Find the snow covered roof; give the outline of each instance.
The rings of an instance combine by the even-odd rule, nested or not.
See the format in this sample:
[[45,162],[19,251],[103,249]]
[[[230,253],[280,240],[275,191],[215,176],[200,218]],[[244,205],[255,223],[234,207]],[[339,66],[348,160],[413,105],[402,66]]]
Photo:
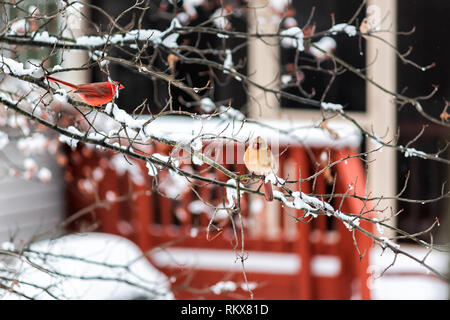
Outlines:
[[236,139],[241,142],[245,142],[255,137],[260,136],[271,144],[278,143],[281,145],[294,144],[300,144],[312,147],[328,147],[339,148],[348,147],[359,148],[361,141],[361,135],[358,129],[350,124],[337,121],[331,121],[327,122],[327,129],[318,128],[316,124],[310,121],[304,121],[266,120],[262,120],[258,123],[234,120],[224,120],[219,118],[199,119],[189,118],[191,117],[166,116],[168,117],[159,117],[148,125],[145,130],[146,134],[172,139],[178,141],[184,141],[188,142],[199,135],[205,135],[209,134]]

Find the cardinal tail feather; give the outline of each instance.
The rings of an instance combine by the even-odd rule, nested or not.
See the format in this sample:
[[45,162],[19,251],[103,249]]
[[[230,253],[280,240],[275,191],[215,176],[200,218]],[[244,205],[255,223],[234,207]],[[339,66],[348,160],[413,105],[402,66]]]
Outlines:
[[270,181],[264,183],[265,199],[268,201],[273,201],[273,194],[272,185]]
[[53,82],[55,82],[63,84],[71,88],[76,90],[77,88],[78,90],[78,86],[75,85],[59,79],[54,78],[50,76],[46,75],[45,78]]

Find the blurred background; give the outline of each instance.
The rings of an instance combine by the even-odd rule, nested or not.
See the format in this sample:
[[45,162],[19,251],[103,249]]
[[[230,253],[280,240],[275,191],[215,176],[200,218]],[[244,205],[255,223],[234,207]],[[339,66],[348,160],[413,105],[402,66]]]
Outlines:
[[[239,47],[233,54],[234,63],[240,72],[251,75],[255,81],[266,83],[278,77],[277,86],[290,93],[302,96],[315,90],[313,98],[319,97],[327,90],[327,101],[343,104],[346,110],[366,128],[371,128],[381,136],[390,128],[389,135],[399,134],[397,143],[404,146],[418,134],[423,125],[427,126],[423,135],[412,145],[415,149],[432,153],[444,147],[450,133],[445,127],[432,124],[423,118],[410,106],[397,107],[390,96],[382,93],[350,72],[342,73],[328,90],[329,75],[304,68],[302,74],[292,74],[294,62],[303,67],[316,65],[317,61],[311,53],[305,52],[297,55],[296,50],[253,42],[246,45],[243,39],[224,40],[214,35],[208,36],[193,33],[179,37],[178,44],[196,45],[200,48]],[[376,40],[367,40],[342,34],[335,37],[337,44],[334,53],[357,68],[364,68],[370,64],[367,75],[390,89],[412,97],[427,95],[435,85],[440,85],[437,94],[422,104],[426,112],[438,118],[450,93],[449,75],[448,40],[450,2],[438,0],[372,0],[367,3],[379,6],[383,17],[383,26],[390,29],[392,33],[380,33],[380,37],[398,46],[399,52],[406,52],[411,45],[413,49],[408,58],[422,66],[435,63],[435,67],[425,72],[402,62],[389,47]],[[37,232],[57,223],[75,211],[72,205],[74,193],[79,194],[79,189],[73,184],[67,183],[67,169],[58,165],[52,156],[42,154],[37,158],[54,173],[50,184],[14,178],[8,175],[10,162],[22,163],[23,155],[11,144],[1,152],[9,155],[0,159],[0,240],[5,241],[13,237],[26,239]],[[176,61],[175,77],[201,89],[209,80],[213,89],[207,92],[218,104],[231,105],[246,115],[262,119],[288,121],[321,120],[320,113],[305,105],[284,99],[247,98],[256,92],[249,91],[237,80],[218,71],[214,73],[204,66]],[[403,189],[406,175],[410,172],[409,182],[401,197],[422,200],[437,198],[449,176],[449,168],[444,164],[415,157],[406,157],[391,150],[384,150],[368,156],[368,160],[376,160],[367,171],[369,188],[375,195],[394,196]],[[297,1],[269,1],[270,6],[260,10],[266,30],[286,29],[292,23],[302,27],[307,23],[314,7],[313,23],[317,32],[331,27],[332,16],[338,24],[351,18],[362,1],[314,0]],[[374,299],[447,299],[447,284],[427,272],[419,265],[415,266],[401,259],[383,277],[368,283]],[[427,229],[438,218],[441,226],[433,231],[433,242],[446,244],[449,240],[449,199],[445,199],[429,203],[384,200],[384,205],[394,212],[403,211],[392,220],[393,225],[411,234]],[[130,113],[146,99],[153,114],[163,109],[169,96],[167,83],[142,76],[119,65],[111,64],[109,68],[111,78],[134,88],[122,92],[117,103]],[[220,7],[219,1],[177,1],[176,6],[170,1],[151,1],[151,7],[140,21],[142,28],[165,30],[174,17],[184,18],[183,24],[195,26],[208,20]],[[79,34],[93,34],[109,30],[109,21],[101,12],[85,6],[82,14],[90,19],[81,19]],[[223,1],[232,8],[228,18],[233,30],[244,32],[255,26],[255,21],[241,5],[241,1]],[[134,1],[92,0],[89,2],[115,17],[126,10]],[[106,75],[96,67],[90,72],[75,72],[60,76],[76,83],[106,80]],[[393,257],[374,248],[370,256],[371,271],[376,274],[392,262]],[[186,107],[190,97],[174,87],[170,87],[175,109],[201,111],[197,105]],[[88,58],[84,52],[64,53],[64,67],[85,64]],[[38,59],[50,53],[47,49],[35,48],[19,51],[19,61]],[[56,7],[54,1],[29,1],[21,1],[21,8],[36,6],[42,13],[54,11]],[[284,76],[302,77],[303,93],[295,86],[287,85],[280,79]],[[448,266],[446,254],[431,257],[437,269],[445,271]],[[400,244],[422,256],[427,253],[407,240],[398,239]],[[129,11],[117,23],[125,25],[136,21],[137,11]],[[168,55],[159,55],[153,63],[162,69],[167,63]],[[369,150],[376,145],[362,137],[359,151]],[[189,17],[179,15],[191,3],[196,14]],[[272,57],[273,65],[261,65],[261,56]],[[8,6],[10,16],[21,16],[23,12]],[[321,62],[323,69],[333,69],[333,63],[329,60]],[[50,33],[58,29],[58,20],[47,27]],[[354,22],[358,25],[366,15],[363,9]],[[127,57],[128,53],[112,50],[113,55]],[[277,9],[281,7],[287,19],[281,20]],[[223,58],[211,54],[208,59],[220,62]],[[55,56],[51,63],[58,64],[61,57]],[[407,35],[402,33],[414,29],[414,33]],[[448,149],[442,156],[448,159]],[[386,230],[387,236],[396,236]],[[162,203],[155,209],[162,210]],[[428,235],[424,240],[431,241]]]

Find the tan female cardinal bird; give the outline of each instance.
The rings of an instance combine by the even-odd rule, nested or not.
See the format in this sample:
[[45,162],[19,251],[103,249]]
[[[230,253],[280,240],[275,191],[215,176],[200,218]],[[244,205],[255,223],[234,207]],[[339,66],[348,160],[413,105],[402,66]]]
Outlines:
[[[265,140],[258,136],[251,142],[244,155],[244,162],[247,168],[251,173],[265,177],[266,176],[272,173],[275,174],[278,168],[273,154],[269,148]],[[265,197],[267,201],[273,201],[273,196],[272,185],[270,181],[264,182]]]
[[91,106],[99,106],[107,103],[111,101],[115,95],[116,85],[120,91],[124,86],[115,80],[114,83],[108,82],[98,82],[86,84],[75,85],[62,80],[51,77],[46,75],[45,78],[51,81],[63,84],[73,89],[75,93],[77,93],[85,103]]

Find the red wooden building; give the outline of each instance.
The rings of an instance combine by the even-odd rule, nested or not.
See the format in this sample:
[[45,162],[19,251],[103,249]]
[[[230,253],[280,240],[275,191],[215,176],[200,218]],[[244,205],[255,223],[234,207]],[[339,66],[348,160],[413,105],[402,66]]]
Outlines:
[[[80,146],[72,152],[71,162],[67,171],[69,178],[67,193],[69,197],[70,215],[98,200],[102,200],[90,216],[89,223],[95,222],[99,230],[124,236],[134,241],[147,253],[150,261],[173,279],[173,290],[177,298],[229,298],[248,299],[251,295],[245,290],[249,284],[256,299],[371,299],[367,283],[371,240],[358,232],[354,233],[358,248],[356,249],[352,232],[338,219],[322,215],[310,220],[310,216],[297,222],[293,217],[302,217],[303,212],[284,206],[279,200],[267,204],[261,196],[244,194],[241,200],[243,220],[246,283],[241,261],[236,257],[242,250],[240,222],[237,218],[235,231],[229,218],[207,206],[198,198],[219,208],[224,202],[225,189],[195,180],[191,189],[186,182],[164,169],[159,172],[156,178],[147,175],[146,163],[129,160],[128,169],[110,165],[120,157],[125,161],[122,155],[95,151],[87,146]],[[309,177],[322,168],[330,154],[332,162],[358,153],[359,137],[338,128],[332,134],[320,129],[307,129],[309,134],[294,132],[304,140],[279,139],[279,167],[278,176],[292,180]],[[365,174],[362,161],[357,157],[340,162],[314,179],[301,183],[301,191],[318,196],[332,192],[331,176],[337,177],[334,192],[343,194],[350,188],[358,195],[365,195]],[[214,149],[213,157],[223,151],[222,164],[226,168],[241,175],[247,172],[242,162],[243,144],[227,144]],[[364,203],[352,197],[343,199],[335,197],[330,203],[343,212],[357,214],[363,211]],[[223,182],[229,180],[226,176],[204,165],[198,166],[182,160],[180,167]],[[153,154],[169,155],[172,150],[165,145],[154,143],[146,151]],[[169,119],[159,123],[159,129],[172,133],[178,120]],[[361,227],[370,231],[370,225],[362,220]],[[286,128],[286,124],[278,122],[273,126]],[[298,190],[298,184],[288,186]],[[91,193],[92,189],[97,189],[99,194]],[[203,143],[203,152],[209,144]],[[80,229],[83,222],[74,225]],[[267,137],[273,136],[271,132],[266,132]],[[224,287],[215,286],[220,281]],[[208,227],[212,221],[215,228]],[[144,174],[135,174],[138,169]],[[362,260],[357,251],[363,254]]]

